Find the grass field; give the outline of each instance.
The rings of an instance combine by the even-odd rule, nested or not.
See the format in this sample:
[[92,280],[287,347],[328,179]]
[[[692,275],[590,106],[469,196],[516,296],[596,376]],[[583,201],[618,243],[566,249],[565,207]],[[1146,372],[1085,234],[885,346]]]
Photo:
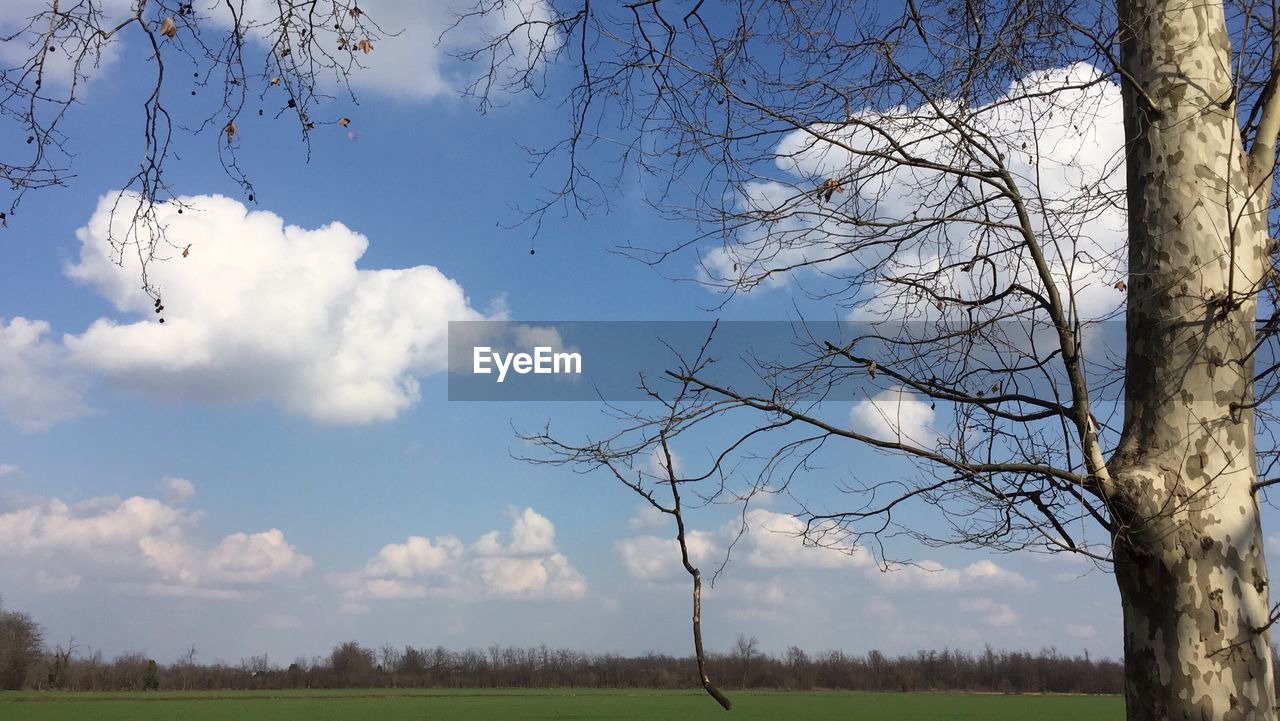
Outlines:
[[1125,715],[1120,697],[967,695],[961,694],[785,693],[734,693],[735,710],[726,714],[706,695],[693,692],[624,692],[583,690],[405,691],[317,691],[189,693],[179,692],[102,694],[48,693],[0,693],[0,718],[4,721],[585,721],[696,721],[702,719],[754,721],[804,719],[864,721],[1117,721]]

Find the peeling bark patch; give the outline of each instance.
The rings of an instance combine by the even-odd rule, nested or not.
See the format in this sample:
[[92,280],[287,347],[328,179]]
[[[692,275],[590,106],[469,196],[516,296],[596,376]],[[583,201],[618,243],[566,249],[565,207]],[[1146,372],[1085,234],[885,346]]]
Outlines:
[[1221,615],[1223,608],[1223,600],[1222,602],[1223,593],[1221,589],[1215,589],[1210,591],[1208,595],[1210,608],[1212,612],[1214,635],[1220,635],[1222,631]]

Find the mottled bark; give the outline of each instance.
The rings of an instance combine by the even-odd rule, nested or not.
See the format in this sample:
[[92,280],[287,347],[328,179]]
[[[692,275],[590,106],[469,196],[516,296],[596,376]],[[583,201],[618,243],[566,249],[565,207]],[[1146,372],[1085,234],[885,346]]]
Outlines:
[[1105,489],[1115,520],[1115,569],[1124,609],[1128,718],[1134,721],[1174,719],[1274,719],[1274,692],[1268,633],[1268,581],[1258,509],[1252,487],[1256,476],[1252,412],[1238,405],[1251,399],[1257,286],[1262,282],[1268,246],[1265,215],[1271,171],[1253,172],[1241,142],[1231,72],[1231,50],[1221,3],[1198,0],[1133,0],[1119,3],[1127,144],[1129,239],[1128,337],[1125,424],[1120,447],[1109,463],[1110,479]]

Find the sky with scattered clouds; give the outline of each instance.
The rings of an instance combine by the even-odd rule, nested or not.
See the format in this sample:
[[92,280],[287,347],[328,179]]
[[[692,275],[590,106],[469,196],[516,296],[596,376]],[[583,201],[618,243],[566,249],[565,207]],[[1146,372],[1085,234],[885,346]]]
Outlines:
[[[471,73],[435,41],[449,17],[434,3],[370,0],[361,4],[405,31],[378,48],[355,84],[362,103],[334,102],[332,114],[352,118],[352,127],[317,133],[311,154],[269,113],[241,123],[242,155],[258,189],[251,203],[220,170],[209,135],[180,139],[171,180],[187,194],[185,209],[162,207],[162,218],[187,253],[150,266],[151,279],[164,289],[166,324],[157,324],[151,299],[138,289],[138,266],[109,254],[112,194],[137,162],[139,49],[126,43],[106,60],[68,126],[78,174],[69,185],[29,196],[0,237],[0,589],[5,606],[32,611],[55,643],[69,640],[110,654],[136,650],[169,660],[194,644],[204,660],[316,655],[345,639],[455,647],[545,643],[595,651],[687,653],[688,589],[670,521],[610,479],[522,462],[513,428],[538,428],[550,418],[569,437],[597,432],[606,418],[590,403],[450,403],[444,385],[446,321],[487,318],[597,320],[705,319],[719,299],[693,284],[677,284],[610,251],[623,242],[642,246],[690,232],[678,223],[656,219],[638,187],[619,196],[608,216],[551,215],[535,239],[515,208],[536,200],[546,181],[534,178],[526,147],[555,141],[565,129],[562,107],[517,96],[483,115],[457,93]],[[1044,648],[1119,656],[1121,631],[1116,594],[1109,575],[1081,559],[919,547],[902,538],[893,555],[916,563],[885,571],[869,548],[816,548],[798,540],[800,505],[776,496],[742,509],[711,507],[692,512],[692,561],[718,574],[703,611],[710,646],[726,648],[737,634],[756,635],[765,647],[907,652],[925,648]],[[849,426],[867,434],[924,441],[942,432],[929,405],[899,387],[847,405]],[[821,505],[838,506],[841,481],[913,472],[911,466],[867,449],[841,445],[803,483]],[[1110,175],[1120,133],[1115,88],[1102,85],[1098,119],[1084,143],[1053,135],[1054,162]],[[794,290],[781,280],[736,298],[719,312],[734,319],[786,319]],[[1089,233],[1103,251],[1119,243],[1113,215],[1103,215]],[[839,159],[791,152],[790,139],[788,172],[804,172]],[[0,29],[38,3],[26,0],[0,9]],[[728,274],[734,258],[717,250],[707,267]],[[1110,289],[1108,277],[1083,284]]]

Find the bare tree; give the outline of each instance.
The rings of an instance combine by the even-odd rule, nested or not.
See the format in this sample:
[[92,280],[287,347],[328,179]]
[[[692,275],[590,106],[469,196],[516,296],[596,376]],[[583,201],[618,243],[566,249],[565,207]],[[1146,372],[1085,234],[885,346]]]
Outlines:
[[[802,508],[813,544],[870,547],[884,565],[893,565],[891,539],[902,534],[926,543],[1078,553],[1113,568],[1123,602],[1128,718],[1273,719],[1275,698],[1268,629],[1273,622],[1258,499],[1276,457],[1267,402],[1274,393],[1275,246],[1270,229],[1280,102],[1280,13],[1269,3],[1129,0],[1098,6],[1054,0],[908,0],[898,12],[847,0],[802,3],[783,0],[646,0],[615,7],[563,2],[546,58],[571,66],[570,134],[545,160],[564,169],[563,184],[530,213],[534,222],[548,209],[605,207],[629,168],[650,173],[653,205],[668,216],[696,223],[699,231],[667,247],[626,247],[624,251],[667,270],[696,257],[696,272],[686,276],[731,296],[786,281],[818,304],[871,318],[848,337],[798,336],[812,351],[803,364],[759,363],[768,391],[743,391],[694,350],[651,390],[659,410],[618,408],[619,431],[603,439],[567,440],[545,432],[528,436],[547,452],[541,460],[603,469],[680,521],[679,492],[703,502],[749,502],[758,492],[802,494],[814,458],[835,442],[852,441],[913,460],[919,474],[890,480],[852,478],[847,508]],[[841,393],[856,382],[920,399],[951,419],[935,436],[910,433],[886,410],[887,434],[851,428]],[[679,472],[653,473],[648,458],[699,437],[690,430],[710,422],[744,431]],[[899,519],[912,504],[935,509],[938,524],[903,526]],[[1123,350],[1090,339],[1122,325]]]
[[41,660],[43,652],[43,635],[40,627],[30,615],[17,611],[6,611],[0,605],[0,689],[20,689],[26,681],[28,671]]
[[741,686],[744,690],[748,687],[749,679],[755,662],[760,655],[758,639],[756,637],[739,634],[732,649],[730,654],[738,668],[741,678]]
[[364,648],[356,641],[348,641],[334,647],[330,654],[330,668],[334,676],[334,683],[341,687],[356,687],[368,684],[375,672],[375,653],[372,649]]
[[377,651],[378,665],[381,671],[389,677],[390,685],[392,688],[400,686],[398,675],[403,662],[403,658],[401,650],[391,643],[386,643]]
[[78,648],[74,637],[71,637],[65,647],[60,644],[52,650],[46,680],[50,688],[65,689],[70,681],[70,669],[72,658],[76,655]]
[[196,675],[198,651],[196,645],[191,643],[187,648],[172,666],[178,677],[179,685],[180,690],[187,690],[191,689]]

